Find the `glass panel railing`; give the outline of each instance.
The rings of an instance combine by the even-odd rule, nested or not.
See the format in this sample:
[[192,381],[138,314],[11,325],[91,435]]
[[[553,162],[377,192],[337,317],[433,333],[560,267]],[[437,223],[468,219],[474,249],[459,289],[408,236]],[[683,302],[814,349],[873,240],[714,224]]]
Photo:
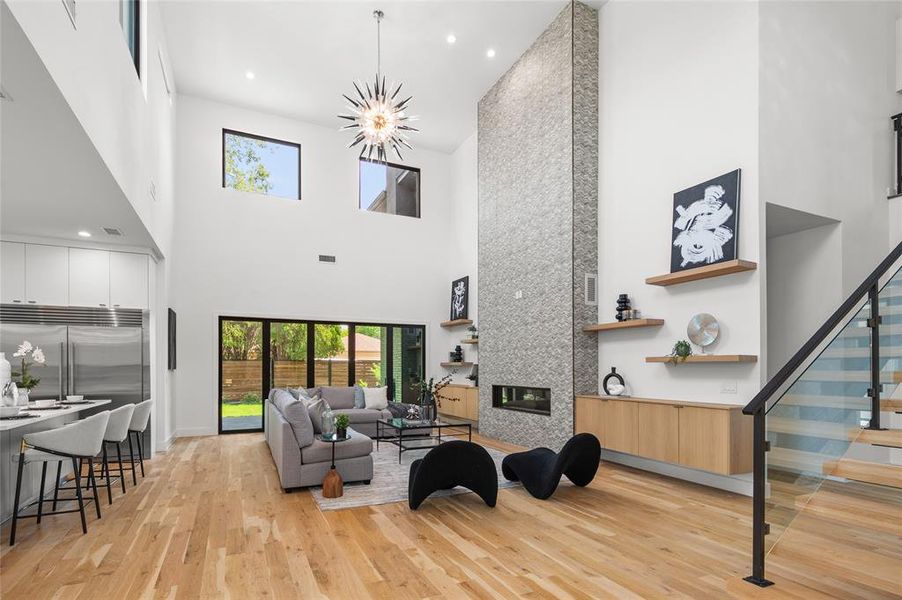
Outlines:
[[881,290],[878,295],[879,312],[881,319],[880,328],[880,358],[879,363],[882,381],[885,380],[881,392],[881,397],[887,400],[883,404],[883,416],[881,426],[896,429],[902,428],[902,415],[896,416],[896,411],[902,411],[902,269],[899,269]]
[[767,485],[766,520],[770,525],[770,535],[765,537],[766,549],[770,550],[799,512],[818,489],[832,469],[832,465],[844,455],[862,427],[870,420],[871,400],[867,393],[870,386],[870,330],[867,325],[869,314],[867,300],[863,299],[851,319],[818,356],[778,400],[770,405],[766,419],[766,438],[771,445],[767,456]]

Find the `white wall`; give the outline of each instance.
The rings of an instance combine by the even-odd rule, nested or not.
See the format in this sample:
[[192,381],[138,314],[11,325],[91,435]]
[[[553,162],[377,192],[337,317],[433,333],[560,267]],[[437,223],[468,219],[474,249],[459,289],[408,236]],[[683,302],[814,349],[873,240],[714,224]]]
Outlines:
[[767,374],[770,378],[790,359],[844,300],[839,277],[835,277],[837,265],[842,262],[842,227],[837,224],[818,227],[767,239],[766,249],[767,271]]
[[895,70],[902,57],[896,57],[895,22],[902,14],[902,2],[762,2],[760,8],[760,136],[761,196],[771,202],[842,221],[842,288],[847,293],[854,289],[888,252],[884,240],[899,242],[898,211],[890,218],[888,194],[893,182],[893,137],[890,116],[902,111],[902,95],[895,92]]
[[[599,174],[599,320],[612,322],[617,294],[628,293],[643,316],[665,319],[664,327],[599,333],[600,377],[616,366],[634,396],[740,403],[750,400],[760,387],[760,365],[683,365],[645,364],[645,356],[668,354],[676,340],[686,338],[686,323],[697,312],[710,312],[721,322],[721,337],[709,352],[759,354],[762,344],[761,271],[746,273],[664,288],[646,285],[644,278],[669,272],[673,193],[740,167],[742,171],[738,257],[758,262],[763,242],[761,227],[763,208],[758,192],[758,5],[751,3],[689,2],[612,2],[602,5],[599,18],[600,143]],[[737,382],[738,394],[721,394],[724,381]]]
[[[437,324],[448,317],[451,279],[466,273],[467,262],[456,255],[453,198],[469,196],[465,188],[455,188],[455,163],[468,164],[469,158],[426,151],[405,153],[405,164],[422,168],[421,219],[359,211],[357,151],[347,149],[348,136],[333,129],[181,95],[177,136],[176,215],[172,268],[173,305],[178,314],[179,362],[175,377],[177,435],[210,434],[217,429],[217,319],[218,315],[366,321],[427,325],[427,373],[440,376],[439,361],[447,360],[448,336]],[[223,189],[221,184],[221,128],[230,128],[302,144],[302,201]],[[336,264],[318,263],[318,254],[336,255]]]

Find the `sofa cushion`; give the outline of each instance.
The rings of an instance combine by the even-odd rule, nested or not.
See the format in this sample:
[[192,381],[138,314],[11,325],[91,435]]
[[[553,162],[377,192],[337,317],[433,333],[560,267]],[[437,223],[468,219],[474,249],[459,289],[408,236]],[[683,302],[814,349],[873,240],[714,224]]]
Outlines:
[[[335,443],[335,460],[366,456],[372,453],[373,444],[370,438],[349,428],[350,440]],[[301,449],[302,463],[307,464],[332,462],[332,444],[316,439],[311,445]]]
[[310,402],[305,405],[315,433],[322,433],[323,429],[323,413],[329,408],[329,404],[321,397],[317,396]]
[[379,410],[386,409],[388,404],[387,391],[387,387],[377,387],[373,388],[364,388],[365,404],[367,409],[375,409]]
[[361,423],[373,423],[379,419],[384,418],[383,411],[367,409],[350,408],[352,409],[336,409],[334,414],[344,414],[348,416],[350,424]]
[[334,409],[347,409],[354,408],[354,387],[344,387],[322,386],[320,389],[321,397]]
[[277,389],[271,395],[271,401],[274,406],[290,425],[300,447],[306,446],[312,443],[314,438],[314,429],[307,408],[303,402],[294,398],[287,390],[281,389]]
[[365,408],[365,398],[364,394],[363,389],[360,385],[354,385],[354,408],[359,409]]

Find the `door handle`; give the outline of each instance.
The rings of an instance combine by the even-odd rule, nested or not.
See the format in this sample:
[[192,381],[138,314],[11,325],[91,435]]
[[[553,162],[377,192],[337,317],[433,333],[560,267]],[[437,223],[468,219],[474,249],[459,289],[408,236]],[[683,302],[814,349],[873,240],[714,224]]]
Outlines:
[[59,381],[59,401],[62,402],[64,395],[64,383],[63,370],[64,348],[64,342],[59,342],[59,352],[60,350],[59,361],[58,375]]
[[16,299],[12,301],[14,302],[12,303],[20,303],[23,301]]
[[27,302],[30,304],[35,304],[38,303],[34,300],[28,300]]
[[70,386],[71,394],[75,395],[77,393],[75,383],[76,379],[75,375],[76,365],[75,359],[76,359],[75,347],[75,343],[70,343],[69,362],[69,370]]

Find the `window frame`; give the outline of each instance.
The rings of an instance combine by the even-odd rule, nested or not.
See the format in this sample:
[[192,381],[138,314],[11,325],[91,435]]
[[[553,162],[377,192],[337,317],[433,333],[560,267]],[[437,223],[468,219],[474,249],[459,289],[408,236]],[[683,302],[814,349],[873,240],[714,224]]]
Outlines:
[[132,53],[132,49],[127,36],[125,39],[127,49],[132,59],[139,80],[143,79],[140,66],[141,58],[141,0],[119,0],[120,19],[120,26],[123,27],[123,33],[126,33],[124,28],[126,25],[123,18],[123,9],[126,2],[133,2],[134,8],[132,18],[130,25],[134,27],[134,53]]
[[[226,185],[226,136],[230,134],[235,136],[248,138],[270,143],[273,143],[297,148],[298,154],[298,186],[297,201],[302,200],[302,145],[299,143],[245,132],[227,128],[222,128],[221,141],[221,179],[222,189],[231,189],[239,192],[243,190],[237,190]],[[290,197],[258,192],[254,192],[260,195],[267,197],[294,201],[295,199]]]
[[[421,168],[397,163],[367,158],[362,156],[358,158],[358,192],[357,205],[358,211],[375,214],[381,214],[405,217],[409,218],[422,219],[422,173]],[[361,164],[365,162],[382,165],[389,167],[401,169],[417,173],[417,216],[412,216],[403,214],[374,211],[361,207],[361,181],[362,171]]]

